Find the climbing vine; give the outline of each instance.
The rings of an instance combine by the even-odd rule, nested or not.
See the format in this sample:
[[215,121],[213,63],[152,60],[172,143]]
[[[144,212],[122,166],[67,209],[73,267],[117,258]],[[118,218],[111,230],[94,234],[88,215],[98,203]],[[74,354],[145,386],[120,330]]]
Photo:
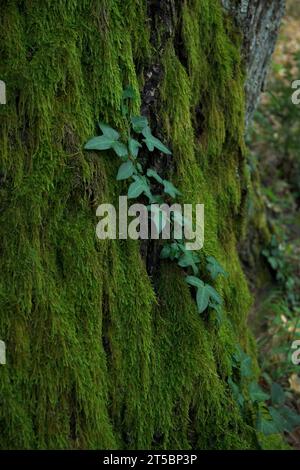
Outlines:
[[[133,88],[129,86],[123,91],[122,108],[122,114],[125,119],[127,131],[126,140],[122,138],[120,133],[105,123],[98,123],[103,135],[93,137],[85,144],[85,149],[98,151],[113,150],[121,160],[120,166],[116,178],[119,181],[131,179],[127,194],[128,199],[134,199],[144,195],[150,204],[156,203],[163,204],[181,195],[180,191],[175,187],[171,181],[164,179],[152,168],[147,168],[145,172],[142,165],[138,159],[140,150],[144,144],[151,153],[156,149],[163,154],[171,155],[171,151],[156,137],[152,133],[148,120],[145,116],[130,116],[128,101],[136,98]],[[220,321],[221,313],[222,298],[213,286],[204,282],[199,276],[200,256],[195,252],[187,249],[183,235],[185,225],[192,222],[181,214],[181,212],[171,211],[170,218],[159,205],[148,205],[149,214],[159,235],[169,222],[173,238],[169,243],[165,243],[159,256],[163,259],[169,259],[176,262],[180,267],[185,269],[185,280],[189,286],[196,288],[196,300],[199,313],[203,313],[209,306],[217,312]],[[214,257],[206,256],[206,267],[213,281],[220,275],[228,275]],[[151,187],[151,179],[155,181],[161,188],[160,194],[153,194]],[[174,224],[181,226],[182,239],[174,238]]]

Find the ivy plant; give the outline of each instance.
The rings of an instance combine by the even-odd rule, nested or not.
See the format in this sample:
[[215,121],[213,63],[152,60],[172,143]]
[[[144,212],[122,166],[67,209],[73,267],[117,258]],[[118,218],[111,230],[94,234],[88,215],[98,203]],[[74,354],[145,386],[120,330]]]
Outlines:
[[[128,132],[125,139],[117,130],[102,122],[98,125],[103,134],[92,138],[85,145],[86,150],[106,151],[110,150],[114,152],[121,161],[116,177],[117,181],[129,180],[127,195],[129,199],[135,199],[142,196],[148,199],[149,203],[148,209],[153,211],[153,203],[161,204],[171,199],[175,200],[181,194],[171,181],[163,178],[152,168],[144,170],[139,160],[139,155],[144,145],[150,152],[158,151],[166,155],[171,155],[170,149],[153,134],[147,117],[140,115],[130,115],[130,102],[136,98],[133,88],[129,86],[124,90],[122,100],[122,114],[125,119]],[[203,313],[208,307],[215,310],[221,319],[221,311],[222,299],[213,286],[203,281],[199,276],[200,257],[197,253],[186,249],[185,240],[172,239],[163,245],[160,255],[162,259],[169,259],[175,262],[185,270],[185,279],[188,285],[196,289],[196,301],[199,313]],[[192,223],[180,214],[171,212],[170,220],[163,210],[156,206],[153,220],[159,233],[163,230],[167,222],[170,223],[172,233],[176,222],[183,230],[186,225]],[[206,268],[213,282],[220,275],[228,275],[214,257],[208,256],[206,260]],[[152,193],[152,181],[161,187],[161,193],[157,195]]]

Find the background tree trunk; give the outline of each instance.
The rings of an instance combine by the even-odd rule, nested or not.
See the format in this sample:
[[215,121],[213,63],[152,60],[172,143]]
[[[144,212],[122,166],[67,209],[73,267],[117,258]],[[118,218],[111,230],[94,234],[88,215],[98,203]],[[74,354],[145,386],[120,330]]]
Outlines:
[[[255,357],[255,350],[246,322],[251,300],[236,248],[243,231],[248,182],[244,154],[244,58],[248,77],[246,84],[246,122],[250,118],[265,76],[266,65],[273,48],[283,1],[234,2],[217,0],[163,1],[110,0],[50,2],[12,0],[1,7],[0,77],[7,84],[7,105],[0,107],[1,203],[0,338],[7,344],[7,365],[0,368],[0,400],[1,448],[212,448],[229,449],[258,447],[252,415],[243,416],[226,382],[232,372],[232,356],[238,343]],[[230,275],[219,280],[216,287],[224,299],[224,321],[219,328],[213,312],[200,317],[180,269],[171,263],[158,260],[159,245],[130,241],[96,241],[96,207],[103,202],[116,203],[124,188],[114,180],[118,163],[112,154],[102,155],[83,152],[83,144],[93,135],[99,118],[120,129],[124,128],[121,111],[122,89],[131,83],[141,99],[133,111],[149,115],[153,129],[173,150],[173,158],[145,155],[144,159],[173,180],[183,193],[182,202],[205,204],[205,254],[215,256]]]

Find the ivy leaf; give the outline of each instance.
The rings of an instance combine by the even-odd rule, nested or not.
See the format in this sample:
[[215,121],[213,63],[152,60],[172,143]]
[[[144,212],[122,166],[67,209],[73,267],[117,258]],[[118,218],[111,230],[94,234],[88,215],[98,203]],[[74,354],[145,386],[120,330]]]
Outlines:
[[203,286],[198,287],[197,293],[196,295],[196,299],[199,313],[203,313],[207,308],[209,303],[210,296],[209,291],[207,288],[207,285],[203,284]]
[[271,386],[271,399],[273,404],[275,405],[279,405],[279,406],[283,405],[286,399],[284,390],[280,384],[274,382]]
[[232,392],[233,396],[241,408],[243,408],[244,404],[244,398],[240,391],[240,390],[237,384],[229,377],[228,379],[228,383]]
[[276,425],[273,420],[266,419],[260,416],[257,422],[257,427],[258,431],[262,432],[263,434],[267,436],[269,435],[278,433],[278,430]]
[[135,181],[129,186],[128,193],[128,197],[129,199],[136,198],[142,194],[143,192],[149,199],[153,198],[147,181],[145,177],[137,175],[133,175],[133,177]]
[[132,157],[137,158],[139,150],[142,146],[138,141],[130,137],[128,141],[129,151]]
[[218,275],[221,275],[228,276],[228,274],[222,267],[214,257],[210,256],[208,256],[207,259],[208,262],[206,266],[211,275],[211,276],[213,280],[217,278]]
[[162,259],[166,259],[170,257],[171,253],[171,246],[169,245],[164,245],[160,253],[160,258]]
[[134,166],[132,162],[132,161],[129,160],[121,164],[118,171],[117,178],[115,179],[119,180],[123,180],[128,178],[132,176],[134,172]]
[[178,244],[176,243],[171,243],[173,244],[168,244],[163,247],[161,251],[160,257],[163,259],[170,258],[172,261],[180,256],[180,248]]
[[280,408],[280,414],[290,423],[293,428],[300,426],[300,415],[296,413],[291,409],[286,406],[284,406]]
[[118,132],[108,125],[107,125],[103,123],[99,123],[99,126],[103,133],[103,135],[112,140],[115,141],[119,139],[120,135]]
[[263,402],[269,399],[270,397],[269,395],[264,392],[256,382],[251,382],[249,386],[249,392],[250,398],[253,403],[258,402]]
[[142,130],[143,136],[144,134],[145,139],[143,139],[147,146],[149,151],[153,151],[155,147],[156,148],[162,152],[166,154],[171,155],[171,151],[157,138],[153,136],[149,127],[149,125]]
[[209,307],[213,309],[216,313],[216,319],[217,323],[219,326],[223,323],[224,319],[224,317],[222,309],[220,305],[215,303],[210,300],[209,305]]
[[173,198],[176,198],[177,195],[181,195],[180,191],[170,182],[167,180],[163,180],[164,190],[165,193],[169,195]]
[[144,188],[143,183],[142,185],[140,181],[135,181],[129,186],[128,193],[128,199],[131,199],[136,198],[141,195],[144,191]]
[[111,149],[114,143],[114,140],[111,139],[104,135],[100,136],[94,137],[87,142],[84,147],[87,150],[106,150]]
[[214,299],[212,300],[218,304],[221,304],[222,302],[222,298],[218,293],[211,285],[207,284],[206,283],[206,287],[209,293],[210,299]]
[[135,132],[140,133],[148,126],[148,121],[146,117],[144,116],[133,116],[131,119],[132,127]]
[[279,410],[277,410],[273,407],[269,407],[269,412],[273,420],[273,421],[277,428],[277,431],[280,432],[286,431],[291,432],[293,429],[293,425],[285,419],[282,415]]
[[193,276],[186,276],[185,280],[187,284],[198,288],[199,287],[203,287],[204,285],[203,281],[197,277]]
[[155,170],[151,169],[148,169],[147,172],[147,176],[150,177],[154,178],[157,182],[163,184],[163,180],[158,174]]
[[178,264],[181,267],[187,267],[191,266],[193,270],[194,274],[196,274],[198,273],[198,269],[196,265],[200,260],[198,256],[192,252],[190,251],[185,251],[180,258]]
[[128,156],[128,150],[126,146],[121,142],[115,141],[112,146],[113,149],[120,158]]
[[240,364],[240,372],[242,377],[251,377],[252,375],[252,361],[251,357],[245,354]]

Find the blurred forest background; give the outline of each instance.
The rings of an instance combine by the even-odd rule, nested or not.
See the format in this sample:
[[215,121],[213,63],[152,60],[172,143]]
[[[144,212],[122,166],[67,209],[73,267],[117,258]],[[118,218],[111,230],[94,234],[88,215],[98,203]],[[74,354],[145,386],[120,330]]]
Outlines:
[[[250,219],[260,219],[260,235],[266,237],[266,247],[261,254],[262,264],[266,263],[269,268],[263,276],[258,276],[252,266],[252,285],[256,298],[256,303],[250,316],[250,324],[256,335],[262,370],[262,385],[266,390],[271,383],[278,383],[278,391],[284,391],[287,398],[286,407],[300,414],[300,366],[293,365],[291,358],[293,342],[300,339],[300,162],[300,105],[292,104],[292,81],[300,79],[300,1],[290,0],[287,4],[287,12],[283,22],[272,65],[259,108],[255,115],[254,123],[247,137],[250,149],[248,165],[256,192],[248,208]],[[287,441],[296,449],[300,449],[300,427],[286,432]]]

